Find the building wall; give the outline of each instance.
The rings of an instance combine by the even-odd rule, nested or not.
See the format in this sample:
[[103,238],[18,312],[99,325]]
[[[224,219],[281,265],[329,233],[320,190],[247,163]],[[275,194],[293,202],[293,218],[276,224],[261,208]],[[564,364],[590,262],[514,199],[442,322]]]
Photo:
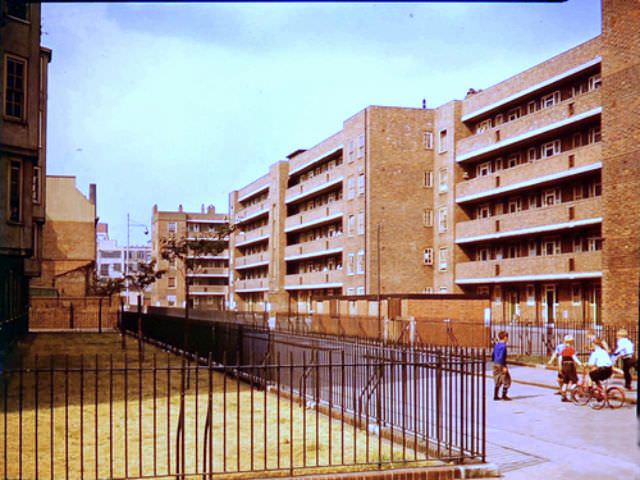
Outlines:
[[603,142],[602,152],[603,160],[603,191],[604,211],[603,234],[605,239],[603,254],[603,314],[609,323],[620,324],[628,322],[637,323],[640,261],[640,243],[638,237],[640,230],[640,160],[640,99],[638,95],[638,82],[640,71],[640,3],[622,0],[603,0]]

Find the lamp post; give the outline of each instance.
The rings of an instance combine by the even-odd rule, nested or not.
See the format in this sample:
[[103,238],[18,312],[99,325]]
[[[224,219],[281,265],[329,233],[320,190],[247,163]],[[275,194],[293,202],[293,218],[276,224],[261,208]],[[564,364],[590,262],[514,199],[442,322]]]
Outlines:
[[134,222],[131,222],[130,215],[131,214],[127,213],[127,241],[125,253],[125,259],[124,270],[126,290],[127,306],[127,311],[129,308],[129,282],[127,278],[129,274],[130,236],[130,231],[131,227],[142,227],[145,229],[144,234],[148,236],[148,227],[146,224]]

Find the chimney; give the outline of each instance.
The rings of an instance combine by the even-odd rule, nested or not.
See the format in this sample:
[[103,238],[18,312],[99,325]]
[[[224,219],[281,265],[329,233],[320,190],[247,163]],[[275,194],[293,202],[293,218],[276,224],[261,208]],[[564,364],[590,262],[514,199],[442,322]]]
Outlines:
[[182,212],[183,212],[183,205],[181,204],[179,204],[179,210],[177,211]]
[[427,108],[426,99],[423,98],[422,101],[422,109],[426,109]]
[[201,213],[204,214],[205,212],[205,208],[204,204],[201,204]]
[[215,212],[215,207],[212,205],[208,205],[207,209],[207,213],[210,214],[214,214]]
[[93,184],[93,183],[89,185],[89,199],[91,203],[95,206],[96,204],[96,184]]

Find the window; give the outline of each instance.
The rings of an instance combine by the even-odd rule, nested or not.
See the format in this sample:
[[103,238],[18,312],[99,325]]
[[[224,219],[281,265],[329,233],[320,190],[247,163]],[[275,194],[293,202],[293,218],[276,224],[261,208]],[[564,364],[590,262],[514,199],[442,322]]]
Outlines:
[[581,304],[582,296],[582,290],[580,285],[572,285],[571,289],[572,303],[574,305],[579,305]]
[[560,253],[560,243],[558,239],[547,239],[543,241],[543,247],[542,252],[543,256],[548,256],[555,255]]
[[425,209],[423,213],[423,220],[424,226],[428,227],[432,227],[433,225],[433,210],[431,209]]
[[490,292],[490,291],[489,287],[485,286],[480,286],[476,288],[476,294],[480,296],[489,296]]
[[7,16],[12,18],[21,20],[28,21],[28,15],[29,11],[27,6],[27,2],[23,0],[7,0],[6,4],[7,6]]
[[507,213],[516,213],[520,211],[521,211],[522,207],[521,203],[521,199],[520,197],[516,197],[516,198],[509,199],[509,200],[507,204]]
[[365,138],[364,134],[360,134],[358,138],[358,148],[357,157],[359,158],[364,157],[365,151]]
[[574,238],[573,243],[573,252],[576,253],[581,253],[583,250],[583,242],[582,238]]
[[476,167],[476,176],[480,177],[489,175],[491,172],[491,163],[489,162],[483,162]]
[[476,261],[486,261],[490,259],[490,252],[489,248],[478,248],[476,252]]
[[348,144],[348,161],[352,163],[355,159],[355,142],[354,140],[350,140]]
[[520,107],[515,107],[517,108],[512,109],[507,112],[507,117],[508,121],[513,121],[521,117],[521,111]]
[[594,236],[592,237],[588,237],[587,240],[587,251],[598,251],[602,249],[602,241],[600,237],[596,237]]
[[539,207],[538,195],[534,193],[529,196],[528,207],[530,209],[534,209]]
[[348,296],[353,296],[355,291],[356,290],[352,287],[348,287],[346,290],[347,297]]
[[113,264],[113,268],[114,272],[121,272],[122,270],[122,264],[118,263],[119,264]]
[[347,275],[354,275],[354,263],[355,261],[354,256],[356,256],[352,253],[348,253],[347,271]]
[[588,189],[587,187],[588,195],[589,197],[600,196],[602,192],[601,182],[598,180],[592,182],[588,184]]
[[438,190],[440,192],[447,192],[448,190],[448,172],[447,168],[443,168],[439,170],[439,176],[438,183],[439,181]]
[[555,188],[553,189],[548,189],[543,192],[543,206],[550,206],[561,203],[561,193],[559,188]]
[[573,200],[578,200],[583,198],[584,194],[584,189],[582,184],[577,184],[573,186]]
[[365,231],[365,216],[364,212],[359,212],[357,218],[357,231],[358,235],[364,235]]
[[347,199],[350,200],[355,198],[355,181],[353,176],[350,176],[347,181]]
[[531,101],[527,103],[527,113],[530,114],[534,113],[536,110],[536,103],[535,101]]
[[433,265],[433,248],[425,248],[423,252],[423,261],[424,265]]
[[560,140],[554,140],[554,141],[546,143],[542,145],[542,158],[545,158],[561,153],[561,145]]
[[167,280],[167,284],[168,288],[176,288],[176,277],[168,277]]
[[26,92],[27,64],[26,60],[11,56],[5,56],[5,79],[4,102],[4,113],[6,116],[22,120],[25,118],[26,102]]
[[503,123],[503,114],[497,114],[495,118],[494,125],[495,126],[499,125]]
[[583,136],[581,132],[576,132],[572,137],[572,147],[575,148],[581,147],[583,144]]
[[356,273],[359,274],[364,274],[365,271],[364,258],[365,253],[364,250],[359,250],[357,254],[356,269]]
[[439,138],[438,153],[442,153],[446,152],[448,148],[447,141],[447,129],[443,129],[439,131]]
[[33,166],[33,181],[32,185],[33,199],[34,204],[40,204],[41,200],[41,167],[37,166]]
[[494,288],[493,294],[494,296],[494,303],[499,304],[501,304],[501,297],[502,299],[501,292],[501,286],[499,285],[495,285]]
[[589,129],[588,134],[588,143],[593,143],[600,142],[601,140],[601,130],[600,126],[596,126],[598,127],[593,127]]
[[448,249],[447,247],[443,247],[439,249],[439,271],[446,271],[448,268]]
[[478,123],[476,127],[476,134],[479,134],[484,132],[492,128],[492,125],[491,118],[489,118]]
[[546,95],[542,97],[542,108],[549,108],[559,103],[560,99],[560,92],[558,91],[553,92],[553,93]]
[[439,289],[439,293],[441,294],[445,294],[449,292],[448,291],[447,287],[440,287]]
[[476,219],[478,219],[487,218],[491,216],[491,211],[490,204],[486,203],[478,206],[476,210]]
[[22,215],[22,197],[21,193],[22,177],[22,163],[18,160],[11,160],[9,163],[9,180],[8,203],[9,208],[8,215],[9,220],[13,222],[20,222]]
[[428,131],[424,133],[424,145],[425,149],[430,150],[434,149],[433,148],[433,133],[429,131]]
[[356,291],[357,295],[364,295],[364,287],[362,286],[358,286],[360,287],[357,287]]
[[354,235],[355,229],[355,215],[349,215],[348,217],[347,232],[350,237]]
[[532,162],[536,160],[537,158],[537,149],[534,147],[532,147],[528,149],[527,154],[527,160],[530,162]]
[[535,305],[535,286],[530,284],[526,286],[526,291],[527,305],[531,305],[529,306]]
[[176,305],[176,296],[174,295],[168,295],[167,298],[167,305],[171,307]]
[[521,154],[517,153],[508,156],[506,162],[506,168],[512,168],[518,165],[520,161],[520,155]]
[[365,192],[365,175],[362,173],[358,175],[358,183],[357,181],[358,193],[359,195],[363,195]]
[[448,226],[447,225],[447,217],[448,213],[447,211],[447,207],[441,207],[438,211],[438,229],[439,233],[443,233],[447,231]]
[[537,250],[537,242],[534,240],[530,240],[528,244],[528,255],[534,257],[535,255],[536,257],[538,253]]
[[168,232],[171,233],[176,233],[177,229],[177,224],[174,222],[170,222],[168,225]]
[[432,188],[433,184],[433,172],[431,171],[425,171],[424,174],[424,187],[428,188]]
[[109,264],[101,264],[100,267],[100,276],[108,276],[109,274]]
[[588,82],[588,87],[589,91],[599,89],[601,86],[601,74],[599,73],[589,77]]
[[424,293],[427,294],[433,294],[433,288],[431,287],[427,287],[424,289]]

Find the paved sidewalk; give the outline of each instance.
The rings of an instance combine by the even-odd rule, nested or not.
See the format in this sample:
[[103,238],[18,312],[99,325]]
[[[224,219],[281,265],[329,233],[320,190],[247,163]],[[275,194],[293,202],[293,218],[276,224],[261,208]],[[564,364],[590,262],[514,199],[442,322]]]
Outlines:
[[[511,364],[509,367],[513,382],[522,384],[535,386],[557,390],[557,370],[540,365],[536,366],[531,366],[515,365]],[[634,376],[633,385],[633,391],[624,390],[628,403],[637,404],[637,381]],[[623,378],[615,376],[608,381],[610,386],[618,386],[624,388],[624,382]],[[492,371],[488,369],[487,373],[489,382],[491,381]]]

